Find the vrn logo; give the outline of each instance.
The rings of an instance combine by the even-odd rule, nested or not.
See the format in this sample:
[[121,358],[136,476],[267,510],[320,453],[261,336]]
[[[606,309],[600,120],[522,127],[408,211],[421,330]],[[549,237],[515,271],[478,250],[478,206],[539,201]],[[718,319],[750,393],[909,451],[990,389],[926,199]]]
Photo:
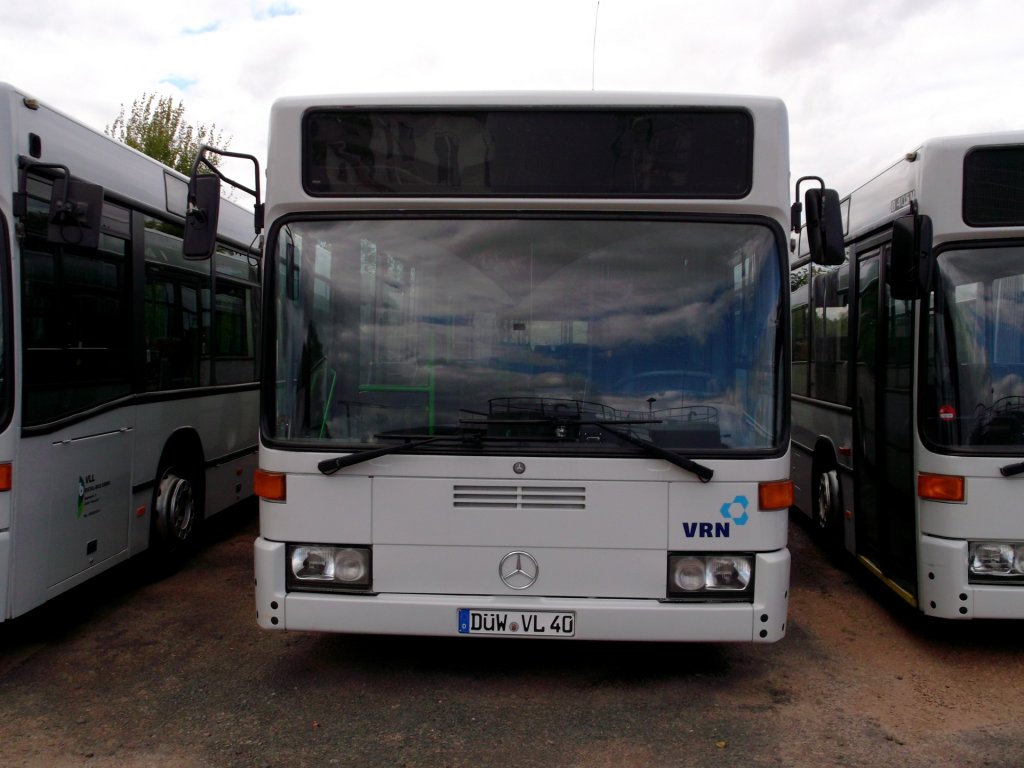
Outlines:
[[728,538],[731,534],[731,525],[744,526],[749,518],[747,510],[749,502],[745,496],[737,496],[730,502],[723,503],[720,509],[720,514],[727,521],[714,523],[708,522],[682,522],[684,534],[687,538]]

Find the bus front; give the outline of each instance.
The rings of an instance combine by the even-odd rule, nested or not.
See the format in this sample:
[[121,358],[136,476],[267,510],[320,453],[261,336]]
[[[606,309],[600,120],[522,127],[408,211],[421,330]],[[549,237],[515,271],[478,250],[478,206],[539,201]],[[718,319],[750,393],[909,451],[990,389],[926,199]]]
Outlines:
[[788,381],[787,241],[788,155],[785,108],[777,100],[548,93],[535,95],[282,100],[272,110],[269,154],[259,539],[255,543],[257,621],[264,628],[361,633],[669,641],[776,641],[785,634],[789,580]]
[[921,156],[932,161],[922,187],[940,192],[922,200],[921,211],[931,217],[934,230],[934,259],[923,321],[924,343],[919,401],[920,433],[918,487],[921,526],[919,573],[922,611],[945,618],[1024,618],[1024,519],[1019,498],[1024,481],[1024,132],[986,136],[950,138],[926,144]]

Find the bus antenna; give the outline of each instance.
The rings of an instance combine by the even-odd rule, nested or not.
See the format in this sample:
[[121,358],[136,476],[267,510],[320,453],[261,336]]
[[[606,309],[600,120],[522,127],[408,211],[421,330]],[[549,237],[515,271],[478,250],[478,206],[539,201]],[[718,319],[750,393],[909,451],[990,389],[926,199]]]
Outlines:
[[591,91],[595,90],[596,64],[596,51],[598,27],[600,0],[596,1],[593,41],[592,46],[592,80]]

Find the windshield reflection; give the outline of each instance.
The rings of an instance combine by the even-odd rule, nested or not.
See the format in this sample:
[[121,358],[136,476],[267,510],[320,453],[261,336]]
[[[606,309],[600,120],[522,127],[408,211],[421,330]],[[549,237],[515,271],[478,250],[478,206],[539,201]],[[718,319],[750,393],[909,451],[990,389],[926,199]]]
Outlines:
[[1020,452],[1024,447],[1024,246],[949,250],[938,257],[938,290],[929,326],[928,386],[925,393],[923,422],[926,436],[940,445],[979,452]]
[[[774,448],[780,439],[782,360],[779,257],[772,229],[754,224],[531,218],[402,219],[295,221],[277,234],[276,345],[271,349],[277,392],[269,414],[273,439],[305,443],[372,444],[395,432],[429,435],[457,429],[468,420],[506,421],[512,402],[595,403],[601,419],[650,422],[633,428],[635,436],[672,449]],[[574,441],[557,441],[552,450],[601,450],[617,440],[579,433]],[[516,439],[537,441],[541,437],[519,432]]]

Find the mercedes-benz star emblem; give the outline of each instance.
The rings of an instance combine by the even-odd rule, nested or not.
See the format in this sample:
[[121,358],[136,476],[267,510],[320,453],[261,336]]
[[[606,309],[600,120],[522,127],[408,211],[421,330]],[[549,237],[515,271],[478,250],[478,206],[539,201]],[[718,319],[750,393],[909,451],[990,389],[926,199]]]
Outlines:
[[539,574],[539,566],[536,559],[528,553],[523,551],[513,551],[503,557],[499,565],[499,575],[504,584],[513,590],[522,590],[527,589],[535,583]]

